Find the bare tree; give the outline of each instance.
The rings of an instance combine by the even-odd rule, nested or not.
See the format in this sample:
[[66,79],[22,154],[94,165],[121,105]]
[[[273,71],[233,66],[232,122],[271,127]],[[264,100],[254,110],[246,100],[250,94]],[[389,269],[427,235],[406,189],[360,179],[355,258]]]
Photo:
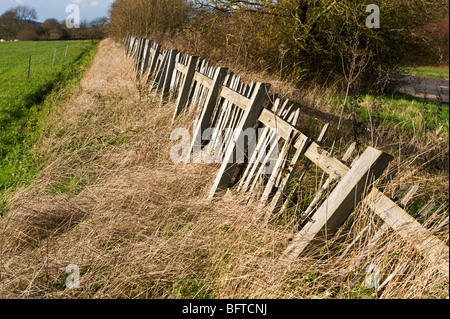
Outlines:
[[29,22],[37,20],[38,16],[36,9],[26,6],[21,5],[16,7],[11,10],[12,11],[16,14],[16,19],[22,22]]

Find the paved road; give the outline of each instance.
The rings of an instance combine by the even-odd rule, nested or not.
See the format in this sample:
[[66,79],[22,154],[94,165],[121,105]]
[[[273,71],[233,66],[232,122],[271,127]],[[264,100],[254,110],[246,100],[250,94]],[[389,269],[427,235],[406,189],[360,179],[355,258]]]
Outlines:
[[414,96],[428,99],[435,100],[442,98],[442,102],[449,103],[449,80],[440,80],[409,76],[406,76],[401,79],[405,83],[400,86],[399,91],[403,93],[409,94]]

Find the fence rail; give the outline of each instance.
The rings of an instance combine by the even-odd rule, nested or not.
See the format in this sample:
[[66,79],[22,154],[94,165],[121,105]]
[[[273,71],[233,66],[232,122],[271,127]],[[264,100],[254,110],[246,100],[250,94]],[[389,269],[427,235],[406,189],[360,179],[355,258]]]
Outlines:
[[[125,54],[134,59],[134,69],[139,79],[147,72],[146,81],[150,93],[161,94],[161,104],[176,101],[173,116],[174,121],[182,112],[195,112],[197,119],[188,156],[198,162],[211,154],[222,164],[207,197],[212,200],[227,189],[247,194],[247,203],[258,201],[261,208],[265,210],[264,222],[268,222],[273,215],[286,209],[292,200],[293,194],[312,164],[322,171],[328,178],[303,214],[304,219],[299,221],[301,228],[280,258],[297,258],[309,247],[317,245],[323,240],[337,232],[357,206],[362,202],[366,203],[374,213],[385,222],[371,241],[376,242],[383,233],[391,229],[412,245],[429,262],[436,265],[448,278],[449,254],[448,246],[407,213],[403,208],[373,186],[387,168],[393,157],[369,146],[351,165],[347,164],[355,149],[355,145],[350,146],[343,158],[338,159],[319,146],[328,130],[327,124],[316,141],[297,130],[297,121],[301,115],[299,110],[291,103],[269,95],[270,84],[255,82],[248,84],[242,82],[240,77],[222,67],[215,67],[205,60],[195,56],[184,55],[176,50],[165,50],[151,40],[127,36],[124,41]],[[238,143],[245,140],[246,129],[257,128],[260,133],[252,140],[243,145]],[[241,162],[235,157],[238,149],[249,148],[250,142],[255,146]],[[347,247],[341,257],[345,257],[367,230],[363,230]],[[204,132],[209,128],[215,128],[205,142]],[[427,215],[432,208],[430,203],[421,213]],[[272,168],[268,174],[265,170],[270,163]],[[407,194],[403,202],[412,196]]]

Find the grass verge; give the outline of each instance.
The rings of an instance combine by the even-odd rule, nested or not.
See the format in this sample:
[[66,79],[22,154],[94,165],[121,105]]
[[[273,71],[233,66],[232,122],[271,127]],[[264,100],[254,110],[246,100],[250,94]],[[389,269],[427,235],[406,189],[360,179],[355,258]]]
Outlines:
[[449,80],[449,68],[448,66],[444,67],[429,67],[423,66],[421,67],[404,67],[400,70],[404,72],[404,73],[408,75],[426,78],[430,78],[444,80]]
[[[369,94],[360,96],[349,101],[346,106],[345,113],[348,116],[353,113],[358,113],[358,119],[364,122],[372,122],[374,126],[382,125],[386,128],[405,132],[410,137],[414,137],[421,136],[426,139],[426,132],[449,133],[449,105],[420,98],[412,97],[405,94],[377,95]],[[343,97],[338,97],[334,99],[333,111],[337,113],[343,102]]]
[[[5,207],[5,193],[10,190],[27,185],[40,170],[42,166],[41,155],[34,153],[33,148],[41,132],[42,126],[46,121],[48,116],[56,107],[69,98],[78,86],[83,75],[96,53],[98,42],[26,42],[2,44],[2,53],[5,58],[0,65],[0,73],[11,81],[3,81],[0,85],[2,96],[0,103],[0,214],[3,214]],[[19,62],[28,54],[32,54],[32,74],[29,81],[23,67]],[[68,44],[72,49],[66,51],[68,56],[62,57]],[[59,51],[59,56],[54,53]],[[53,57],[57,57],[53,63]]]

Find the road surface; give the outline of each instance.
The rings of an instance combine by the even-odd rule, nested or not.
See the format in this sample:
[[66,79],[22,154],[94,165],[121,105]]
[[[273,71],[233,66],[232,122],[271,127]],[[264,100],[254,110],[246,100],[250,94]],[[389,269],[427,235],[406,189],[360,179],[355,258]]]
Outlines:
[[416,97],[425,98],[429,99],[434,100],[442,99],[442,102],[449,103],[449,80],[442,80],[425,78],[409,76],[402,77],[403,84],[399,87],[399,91]]

